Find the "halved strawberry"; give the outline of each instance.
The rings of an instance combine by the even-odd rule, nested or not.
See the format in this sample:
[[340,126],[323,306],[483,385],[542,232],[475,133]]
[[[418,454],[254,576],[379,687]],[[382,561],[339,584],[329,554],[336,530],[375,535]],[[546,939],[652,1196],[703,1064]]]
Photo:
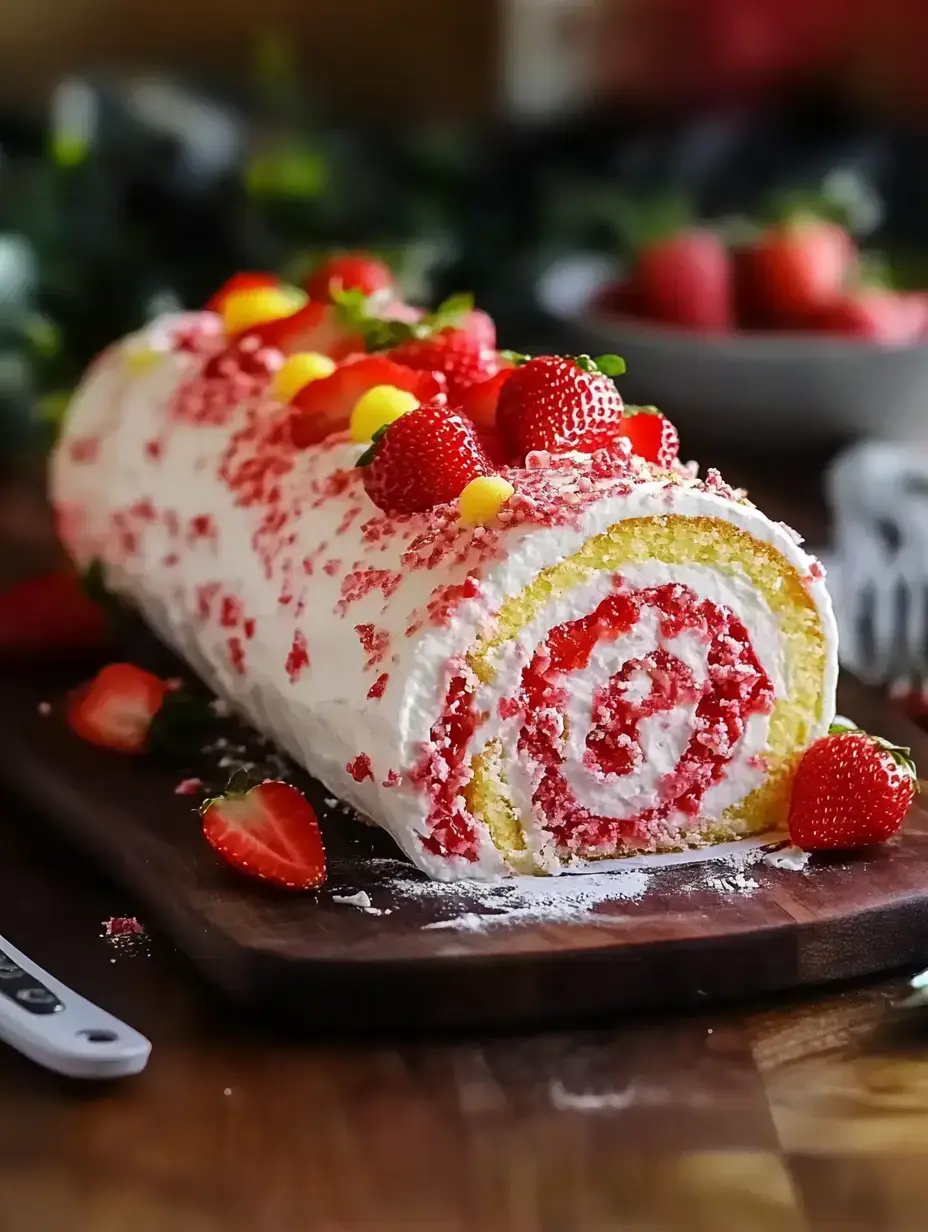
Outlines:
[[338,360],[365,350],[364,337],[348,325],[341,310],[335,305],[318,301],[310,301],[289,316],[268,321],[247,330],[243,336],[258,339],[262,347],[277,349],[285,354],[301,352],[317,352]]
[[234,868],[288,889],[315,889],[324,883],[326,875],[325,853],[316,816],[305,796],[293,785],[280,781],[266,781],[250,787],[233,779],[225,793],[204,803],[200,810],[204,835],[212,847]]
[[306,281],[305,289],[313,300],[332,301],[333,283],[335,290],[359,290],[366,296],[392,289],[395,283],[394,275],[385,263],[368,252],[350,252],[331,256],[314,269]]
[[386,513],[400,514],[418,512],[456,499],[472,479],[492,473],[493,468],[482,447],[473,424],[441,401],[435,400],[406,413],[377,434],[371,447],[360,459],[365,490],[375,505]]
[[118,752],[137,753],[145,749],[151,724],[161,707],[167,690],[167,682],[129,663],[114,663],[106,666],[71,699],[68,709],[68,723],[77,735],[89,742]]
[[275,275],[264,272],[240,272],[229,278],[213,295],[206,303],[205,310],[221,314],[223,305],[228,297],[239,292],[278,287],[281,280]]
[[674,425],[655,408],[627,407],[619,425],[619,435],[628,437],[634,453],[645,460],[668,469],[679,454],[679,435]]
[[496,413],[501,389],[515,370],[513,367],[505,367],[489,378],[472,385],[461,393],[457,399],[458,409],[475,423],[481,432],[496,431]]
[[445,393],[448,384],[441,373],[414,370],[401,365],[383,355],[359,356],[344,362],[330,376],[308,383],[293,398],[294,413],[290,422],[292,442],[300,448],[319,443],[332,433],[348,428],[352,410],[365,392],[379,385],[391,385],[411,393],[422,403]]
[[63,652],[88,650],[103,646],[108,638],[108,622],[103,609],[91,600],[84,591],[79,577],[68,568],[33,577],[0,593],[0,656],[48,655]]

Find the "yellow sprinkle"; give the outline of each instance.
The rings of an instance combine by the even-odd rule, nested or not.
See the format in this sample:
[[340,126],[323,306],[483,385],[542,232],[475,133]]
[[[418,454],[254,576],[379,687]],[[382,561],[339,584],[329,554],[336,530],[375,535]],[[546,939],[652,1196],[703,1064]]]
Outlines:
[[130,372],[140,375],[157,365],[164,356],[163,352],[146,347],[129,350],[125,353],[125,363]]
[[494,519],[514,493],[514,487],[505,479],[498,475],[479,477],[469,482],[462,492],[458,500],[460,521],[466,525],[485,525]]
[[273,384],[274,395],[282,402],[290,402],[296,393],[310,382],[327,377],[335,371],[336,364],[330,357],[316,352],[303,352],[291,355],[275,374]]
[[353,408],[350,424],[352,439],[358,443],[369,441],[378,430],[418,407],[419,403],[413,394],[391,385],[379,385],[371,388],[360,398]]
[[228,333],[239,333],[256,325],[291,315],[305,302],[306,297],[294,288],[268,288],[252,289],[233,293],[226,298],[221,309],[224,327]]

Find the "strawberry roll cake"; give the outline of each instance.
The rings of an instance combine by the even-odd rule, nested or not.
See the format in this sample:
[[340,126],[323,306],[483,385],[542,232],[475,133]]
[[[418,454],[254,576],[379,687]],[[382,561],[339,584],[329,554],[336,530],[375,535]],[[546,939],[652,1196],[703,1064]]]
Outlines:
[[346,312],[273,298],[284,293],[234,285],[208,312],[161,319],[100,356],[75,396],[50,470],[63,543],[82,567],[99,561],[110,589],[127,598],[208,683],[334,792],[388,831],[416,865],[437,879],[551,872],[634,855],[709,846],[783,827],[792,775],[805,748],[829,729],[837,674],[835,626],[820,567],[789,529],[770,520],[711,470],[703,480],[676,460],[676,433],[660,415],[624,409],[606,363],[546,356],[530,361],[494,350],[483,320],[400,324],[392,311],[377,353],[361,353],[362,341],[344,338]]

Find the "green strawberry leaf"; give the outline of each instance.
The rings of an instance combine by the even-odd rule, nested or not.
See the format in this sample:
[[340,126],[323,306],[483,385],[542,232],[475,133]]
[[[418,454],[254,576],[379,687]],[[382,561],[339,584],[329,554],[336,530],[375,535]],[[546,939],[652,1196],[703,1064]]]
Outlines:
[[605,354],[597,357],[592,361],[595,366],[602,374],[611,377],[615,377],[624,374],[627,369],[626,364],[623,358],[615,354]]
[[918,778],[917,769],[909,747],[896,746],[884,738],[867,733],[864,729],[858,728],[845,719],[838,717],[829,727],[829,735],[860,735],[864,736],[890,754],[896,763],[906,776],[914,780],[917,790],[920,790],[920,782]]
[[356,467],[365,467],[371,464],[377,452],[377,447],[391,425],[385,424],[376,430],[371,439],[371,444],[362,454],[358,459],[356,463]]
[[243,768],[239,768],[232,773],[227,783],[224,795],[229,796],[245,795],[253,787],[258,785],[256,780]]
[[[444,300],[432,313],[428,314],[418,323],[414,324],[410,328],[420,331],[424,328],[428,331],[426,336],[439,332],[443,329],[460,327],[465,316],[474,309],[474,296],[469,293],[457,293]],[[420,332],[417,336],[423,336]]]
[[532,360],[532,356],[511,350],[502,350],[498,353],[502,360],[514,367],[518,367],[523,366]]
[[884,254],[873,252],[861,253],[859,260],[857,280],[859,286],[871,288],[891,290],[895,289],[894,274],[890,263]]
[[612,354],[601,355],[595,359],[586,354],[569,357],[585,372],[613,377],[623,374],[626,370],[626,365],[622,357]]
[[433,311],[415,322],[388,320],[379,315],[379,303],[372,297],[366,297],[360,289],[347,290],[333,286],[330,293],[339,311],[340,320],[346,327],[363,335],[367,351],[387,350],[411,341],[425,341],[447,328],[459,328],[464,318],[473,308],[474,303],[472,295],[465,293],[455,294],[444,301]]
[[241,799],[254,787],[258,785],[258,780],[252,778],[245,769],[239,768],[232,773],[222,794],[203,801],[199,808],[200,816],[205,815],[211,807],[229,799]]
[[645,415],[663,417],[663,413],[655,406],[651,405],[643,406],[639,405],[625,404],[624,410],[624,414],[630,417],[634,417],[641,414]]
[[696,224],[697,220],[691,202],[682,197],[665,194],[633,199],[623,198],[613,203],[610,220],[622,248],[637,253],[644,249],[672,238],[680,232]]

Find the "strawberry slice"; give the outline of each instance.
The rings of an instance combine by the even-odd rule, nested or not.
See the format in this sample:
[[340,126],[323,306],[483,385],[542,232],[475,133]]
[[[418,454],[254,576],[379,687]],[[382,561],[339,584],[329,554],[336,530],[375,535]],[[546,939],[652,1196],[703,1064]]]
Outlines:
[[310,301],[289,316],[268,321],[247,330],[244,336],[258,339],[262,348],[274,348],[286,354],[301,352],[317,352],[338,360],[366,350],[363,336],[347,324],[338,306],[318,301]]
[[280,282],[279,278],[273,274],[262,272],[241,272],[230,277],[206,303],[205,310],[221,314],[224,303],[228,297],[239,292],[279,287]]
[[647,461],[668,469],[679,454],[679,435],[674,425],[654,408],[643,408],[627,407],[619,426],[619,434],[628,438],[634,453]]
[[118,752],[139,753],[146,747],[150,726],[161,707],[167,690],[167,682],[129,663],[114,663],[105,667],[72,698],[68,710],[68,723],[77,735],[86,741]]
[[515,370],[511,367],[506,367],[494,375],[467,388],[457,398],[457,408],[473,422],[481,433],[496,431],[496,413],[501,389]]
[[321,263],[311,274],[306,282],[306,290],[313,300],[328,301],[332,299],[332,289],[347,291],[360,290],[365,296],[392,290],[395,284],[393,273],[383,261],[366,252],[350,252],[330,257]]
[[293,397],[294,414],[291,419],[291,438],[298,449],[319,443],[332,433],[348,428],[352,411],[363,394],[378,385],[390,385],[411,393],[422,403],[445,393],[448,384],[441,373],[413,370],[381,355],[359,357],[342,363],[337,370],[328,377],[308,383]]
[[281,781],[266,781],[250,787],[235,776],[224,794],[204,803],[201,813],[204,835],[214,850],[236,869],[288,889],[316,889],[326,878],[325,854],[316,815],[305,797],[296,787]]
[[0,594],[0,655],[46,655],[65,652],[95,649],[105,645],[109,631],[106,613],[87,596],[77,575],[68,568],[36,576],[16,585]]

